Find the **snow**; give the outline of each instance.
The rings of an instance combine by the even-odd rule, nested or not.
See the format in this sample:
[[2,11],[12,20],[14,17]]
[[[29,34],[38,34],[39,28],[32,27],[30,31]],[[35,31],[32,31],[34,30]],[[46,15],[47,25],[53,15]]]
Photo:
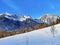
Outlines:
[[5,15],[5,17],[11,19],[21,21],[25,21],[25,20],[30,18],[30,16],[24,16],[26,15],[21,16],[17,16],[17,18],[14,18],[11,14],[10,18],[8,15]]
[[7,15],[4,16],[7,18],[9,18],[9,16]]
[[18,34],[16,35],[3,38],[0,39],[0,45],[60,45],[60,24],[56,24],[58,25],[55,25],[55,30],[57,30],[57,34],[56,32],[54,39],[50,31],[51,27],[49,27],[41,29],[36,30],[29,32],[21,34]]
[[28,16],[22,15],[24,16],[20,16],[20,21],[25,21],[26,19],[30,19],[32,17]]
[[37,19],[42,20],[49,24],[51,19],[51,22],[56,21],[57,17],[59,20],[59,16],[52,14],[46,14]]
[[[16,14],[11,14],[7,12],[0,14],[0,16],[4,14],[6,15],[3,15],[7,18],[20,21],[25,21],[26,19],[30,19],[32,17],[25,15],[21,15],[23,14],[17,15],[18,14],[14,15]],[[15,17],[16,17],[16,18],[15,19]]]
[[32,18],[30,16],[26,16],[24,15],[25,18]]
[[10,13],[6,12],[4,13],[7,15],[12,15]]

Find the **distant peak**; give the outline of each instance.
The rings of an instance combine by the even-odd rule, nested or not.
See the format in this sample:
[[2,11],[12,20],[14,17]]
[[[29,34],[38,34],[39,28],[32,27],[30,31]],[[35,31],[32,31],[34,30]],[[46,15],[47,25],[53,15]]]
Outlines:
[[22,15],[24,16],[20,16],[20,21],[24,21],[24,20],[32,18],[30,16]]
[[24,15],[24,18],[30,18],[30,16],[28,16]]
[[11,19],[20,21],[24,21],[28,19],[31,19],[31,16],[27,15],[20,15],[22,14],[19,15],[15,14],[11,14],[7,12],[6,12],[2,14],[0,14],[0,16],[1,16]]
[[3,14],[10,15],[12,15],[10,13],[6,12]]

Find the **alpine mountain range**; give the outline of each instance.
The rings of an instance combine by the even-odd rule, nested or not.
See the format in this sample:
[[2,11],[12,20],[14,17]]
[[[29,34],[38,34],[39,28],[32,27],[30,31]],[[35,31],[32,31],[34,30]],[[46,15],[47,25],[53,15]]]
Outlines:
[[[11,14],[10,14],[6,12],[7,13],[1,14],[0,15],[0,30],[10,31],[15,30],[21,30],[27,28],[35,29],[34,28],[35,26],[39,24],[44,24],[48,26],[50,25],[50,21],[53,21],[51,22],[55,21],[56,23],[57,18],[60,19],[60,17],[56,15],[50,14],[45,14],[39,18],[35,19],[34,19],[30,16],[23,15]],[[46,20],[49,19],[51,20]]]

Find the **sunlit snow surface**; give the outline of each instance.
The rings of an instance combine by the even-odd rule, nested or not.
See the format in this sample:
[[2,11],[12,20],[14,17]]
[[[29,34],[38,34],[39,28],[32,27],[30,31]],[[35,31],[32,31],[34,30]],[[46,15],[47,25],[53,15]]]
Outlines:
[[55,25],[56,28],[55,29],[57,30],[57,34],[56,32],[54,39],[50,31],[50,27],[37,30],[26,33],[22,34],[18,34],[13,36],[10,36],[5,38],[1,38],[0,41],[0,45],[60,45],[60,24]]

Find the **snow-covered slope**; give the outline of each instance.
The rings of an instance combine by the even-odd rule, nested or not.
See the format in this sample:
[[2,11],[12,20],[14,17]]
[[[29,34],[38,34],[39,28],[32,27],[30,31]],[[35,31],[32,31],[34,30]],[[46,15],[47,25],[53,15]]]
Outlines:
[[54,39],[50,31],[51,27],[49,27],[37,30],[26,33],[22,34],[18,34],[14,36],[12,36],[0,39],[0,45],[60,45],[60,24],[56,24],[58,25],[55,25],[55,30],[57,30],[57,34],[56,32]]

